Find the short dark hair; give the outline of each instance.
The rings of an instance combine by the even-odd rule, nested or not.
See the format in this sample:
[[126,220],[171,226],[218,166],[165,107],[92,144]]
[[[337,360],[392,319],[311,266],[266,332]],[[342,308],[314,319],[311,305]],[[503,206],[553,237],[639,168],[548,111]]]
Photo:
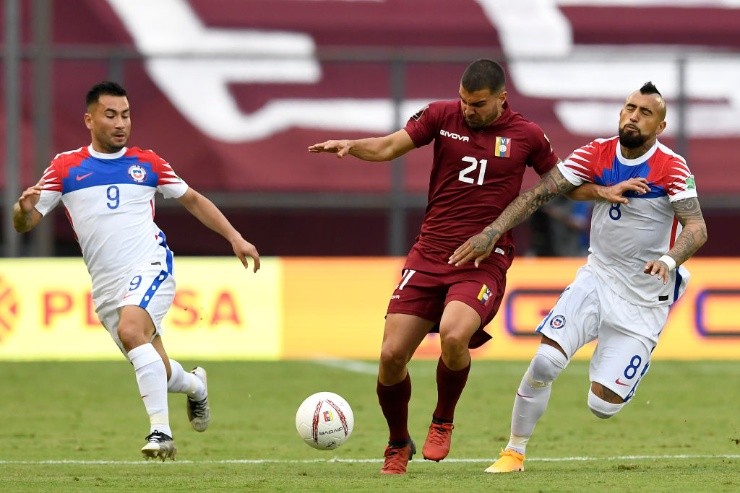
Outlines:
[[101,95],[121,96],[123,97],[127,96],[126,90],[118,83],[110,81],[103,81],[94,85],[88,92],[86,96],[86,108],[89,108],[93,104],[97,103]]
[[646,95],[653,94],[657,94],[657,95],[662,97],[662,95],[658,90],[656,86],[650,81],[648,81],[643,84],[639,90],[641,94]]
[[467,92],[474,92],[487,89],[492,93],[497,92],[505,87],[506,79],[504,69],[495,61],[488,59],[479,59],[470,64],[466,69],[461,78],[461,85]]
[[662,95],[655,86],[650,80],[642,85],[639,91],[642,95],[657,95],[659,102],[660,117],[664,120],[666,116],[667,110],[667,105],[665,100]]

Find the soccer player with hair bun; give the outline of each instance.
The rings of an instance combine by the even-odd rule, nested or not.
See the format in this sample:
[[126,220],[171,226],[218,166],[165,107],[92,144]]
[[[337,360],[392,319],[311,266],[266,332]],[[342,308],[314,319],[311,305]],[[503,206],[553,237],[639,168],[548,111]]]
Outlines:
[[690,275],[683,265],[707,240],[707,231],[699,203],[694,179],[684,159],[657,140],[666,126],[666,103],[656,86],[649,82],[628,95],[619,115],[618,136],[595,140],[575,151],[542,179],[536,186],[520,195],[489,225],[458,247],[450,259],[450,265],[483,264],[506,232],[526,219],[538,208],[560,194],[583,200],[596,200],[591,220],[590,251],[586,264],[579,269],[574,280],[563,292],[553,308],[536,329],[541,336],[541,342],[517,390],[512,411],[510,440],[497,461],[485,470],[490,473],[523,472],[526,447],[536,424],[547,408],[553,382],[567,366],[578,349],[594,340],[598,340],[590,363],[587,405],[596,417],[607,419],[617,414],[632,397],[648,370],[651,356],[667,320],[670,307],[684,292]]

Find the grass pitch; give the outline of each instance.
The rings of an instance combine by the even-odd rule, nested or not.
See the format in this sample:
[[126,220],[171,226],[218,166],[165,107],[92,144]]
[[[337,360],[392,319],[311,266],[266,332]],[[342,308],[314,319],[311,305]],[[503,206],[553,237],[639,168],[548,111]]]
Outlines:
[[[177,462],[145,462],[138,453],[148,431],[148,420],[138,396],[132,368],[123,362],[0,362],[3,397],[0,401],[0,492],[214,492],[218,491],[321,492],[357,491],[466,492],[490,491],[523,492],[732,492],[740,490],[740,364],[736,362],[687,362],[655,361],[632,402],[615,417],[606,421],[595,418],[586,407],[587,363],[575,361],[555,383],[551,402],[529,445],[525,472],[499,476],[482,473],[507,441],[513,396],[528,362],[474,361],[467,389],[458,406],[452,450],[447,460],[435,464],[415,457],[404,477],[386,477],[378,474],[387,433],[375,393],[375,361],[333,365],[311,362],[198,362],[208,369],[213,421],[207,433],[194,433],[186,419],[184,395],[170,395],[171,422],[178,449]],[[343,395],[353,407],[356,428],[348,442],[338,450],[322,452],[304,445],[294,429],[294,412],[305,396],[324,389]],[[437,396],[434,384],[435,361],[414,361],[410,366],[414,391],[410,409],[410,428],[420,450]],[[186,368],[195,362],[181,361]]]

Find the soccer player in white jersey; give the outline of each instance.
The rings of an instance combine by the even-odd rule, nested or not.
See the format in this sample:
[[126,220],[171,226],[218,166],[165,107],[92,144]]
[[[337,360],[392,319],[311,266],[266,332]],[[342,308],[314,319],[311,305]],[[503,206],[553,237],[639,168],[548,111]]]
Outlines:
[[187,373],[177,361],[168,357],[162,341],[162,321],[173,301],[175,293],[173,254],[167,245],[165,235],[154,222],[154,198],[158,191],[166,198],[175,198],[202,223],[225,238],[244,267],[248,267],[248,257],[252,259],[255,273],[259,269],[260,261],[257,248],[243,238],[214,204],[179,178],[168,163],[152,151],[126,147],[131,131],[130,107],[125,89],[116,83],[105,81],[92,87],[87,94],[84,121],[91,135],[91,145],[56,155],[37,184],[24,190],[14,207],[13,222],[17,232],[31,231],[61,200],[73,228],[92,282],[92,296],[98,317],[133,367],[141,397],[150,419],[150,432],[141,451],[146,458],[174,459],[176,452],[169,421],[168,393],[185,393],[187,413],[192,427],[199,432],[205,431],[210,421],[206,371],[200,366]]
[[536,330],[541,336],[541,343],[516,392],[512,416],[510,440],[497,461],[485,470],[490,473],[522,471],[527,444],[537,422],[547,408],[552,383],[565,368],[577,350],[590,341],[599,339],[590,363],[587,404],[597,417],[606,419],[616,414],[632,398],[639,383],[648,370],[651,354],[668,317],[669,307],[683,294],[689,275],[683,264],[707,241],[707,232],[697,196],[694,179],[684,159],[659,142],[656,137],[665,129],[666,102],[655,86],[650,81],[628,96],[620,112],[618,137],[595,140],[575,151],[532,188],[515,199],[495,221],[460,246],[449,259],[451,264],[460,265],[473,260],[476,265],[488,256],[501,235],[527,218],[540,206],[561,193],[580,200],[596,200],[592,217],[589,257]]

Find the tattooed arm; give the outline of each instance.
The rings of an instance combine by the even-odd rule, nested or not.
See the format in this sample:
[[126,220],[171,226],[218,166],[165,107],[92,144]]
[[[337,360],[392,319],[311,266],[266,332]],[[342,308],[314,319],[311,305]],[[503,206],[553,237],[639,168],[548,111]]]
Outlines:
[[645,178],[631,178],[611,186],[603,186],[592,183],[584,183],[565,195],[572,200],[581,201],[601,200],[613,203],[627,204],[630,201],[623,195],[628,192],[633,192],[637,194],[641,194],[649,192],[650,188]]
[[458,266],[473,260],[478,267],[482,261],[489,256],[497,240],[507,231],[523,222],[544,204],[548,202],[558,195],[565,194],[576,188],[561,173],[557,166],[543,176],[538,184],[520,195],[508,205],[498,218],[480,233],[472,237],[455,250],[449,259],[448,263]]
[[683,228],[674,245],[662,258],[646,262],[644,272],[657,277],[665,284],[668,280],[669,272],[689,259],[707,240],[708,236],[705,222],[700,207],[698,199],[694,197],[673,202],[672,206],[676,216]]

